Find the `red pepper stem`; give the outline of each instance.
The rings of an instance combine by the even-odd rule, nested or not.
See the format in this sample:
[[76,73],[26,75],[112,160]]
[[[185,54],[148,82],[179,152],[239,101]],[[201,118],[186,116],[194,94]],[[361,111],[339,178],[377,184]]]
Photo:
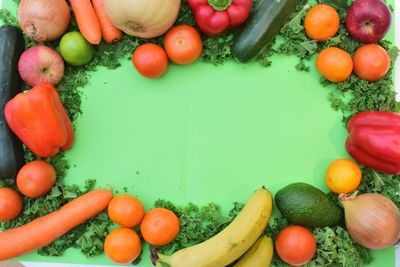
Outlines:
[[227,9],[232,3],[232,0],[208,0],[209,5],[213,7],[215,10],[219,11],[223,11]]

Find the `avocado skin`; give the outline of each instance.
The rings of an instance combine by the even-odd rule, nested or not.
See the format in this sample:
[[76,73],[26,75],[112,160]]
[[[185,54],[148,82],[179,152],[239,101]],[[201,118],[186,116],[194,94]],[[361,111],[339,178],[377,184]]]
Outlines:
[[319,227],[334,226],[342,223],[344,218],[343,210],[333,201],[326,196],[321,190],[311,185],[304,183],[294,183],[285,187],[278,191],[275,197],[275,202],[277,207],[281,213],[290,223],[313,227]]

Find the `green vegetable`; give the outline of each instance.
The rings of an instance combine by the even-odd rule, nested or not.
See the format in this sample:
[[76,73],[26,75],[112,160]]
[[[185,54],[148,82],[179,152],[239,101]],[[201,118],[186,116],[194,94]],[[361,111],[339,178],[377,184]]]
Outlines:
[[243,30],[237,36],[233,48],[235,58],[242,62],[247,62],[256,57],[266,45],[273,41],[298,5],[300,3],[305,1],[301,0],[282,0],[278,1],[274,0],[263,0],[254,13],[250,18]]
[[383,195],[389,198],[395,203],[397,207],[400,207],[400,196],[399,192],[400,184],[400,175],[388,175],[380,173],[368,168],[362,168],[363,176],[360,187],[358,188],[360,192],[365,193],[378,193]]
[[0,17],[1,19],[4,23],[6,25],[18,26],[18,21],[16,17],[9,11],[5,9],[0,9]]
[[24,154],[21,141],[13,134],[5,122],[3,110],[7,102],[20,92],[22,82],[18,73],[18,61],[24,50],[23,36],[21,30],[13,26],[4,25],[0,27],[0,112],[0,179],[12,179],[16,178],[17,173],[24,163]]

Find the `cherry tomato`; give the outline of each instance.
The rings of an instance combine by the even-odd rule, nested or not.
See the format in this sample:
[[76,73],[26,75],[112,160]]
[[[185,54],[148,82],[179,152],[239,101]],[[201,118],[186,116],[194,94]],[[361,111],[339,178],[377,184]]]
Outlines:
[[200,35],[196,29],[191,26],[187,25],[181,25],[173,27],[169,30],[165,38],[164,46],[168,56],[174,63],[179,64],[189,64],[193,62],[201,55],[203,46],[202,41]]
[[312,233],[306,228],[302,226],[298,226],[294,225],[285,228],[280,232],[276,238],[276,250],[280,258],[287,263],[292,265],[297,266],[303,265],[309,262],[313,257],[316,251],[316,241]]
[[139,73],[143,76],[149,78],[157,78],[163,75],[167,69],[168,65],[168,58],[163,48],[155,44],[148,43],[140,46],[135,50],[132,56],[132,60],[133,64]]

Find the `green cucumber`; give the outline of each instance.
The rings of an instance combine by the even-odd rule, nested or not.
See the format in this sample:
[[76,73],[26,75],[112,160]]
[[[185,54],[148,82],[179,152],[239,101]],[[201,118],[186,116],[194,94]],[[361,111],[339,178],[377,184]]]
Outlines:
[[20,56],[24,50],[24,40],[21,30],[12,26],[5,25],[0,27],[0,179],[13,179],[16,177],[17,173],[24,163],[24,153],[21,141],[13,134],[6,123],[4,116],[4,107],[9,100],[19,93],[20,93],[22,82],[18,72],[18,63]]
[[262,51],[265,46],[271,42],[280,31],[300,3],[305,2],[302,0],[263,0],[259,5],[252,16],[244,27],[235,40],[233,48],[234,56],[241,62],[247,62],[254,58]]

